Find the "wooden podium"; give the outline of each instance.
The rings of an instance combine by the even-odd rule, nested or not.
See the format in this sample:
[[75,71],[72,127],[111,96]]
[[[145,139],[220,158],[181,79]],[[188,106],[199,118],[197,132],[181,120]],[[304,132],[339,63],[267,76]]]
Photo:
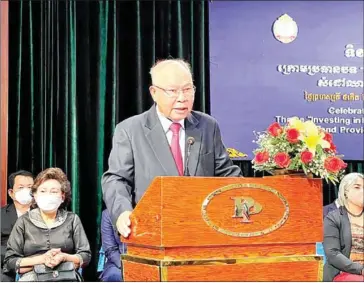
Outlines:
[[125,281],[321,281],[323,258],[316,255],[316,242],[321,242],[323,238],[322,197],[322,181],[318,179],[276,177],[254,178],[174,177],[156,177],[131,215],[131,234],[127,240],[127,254],[121,256]]

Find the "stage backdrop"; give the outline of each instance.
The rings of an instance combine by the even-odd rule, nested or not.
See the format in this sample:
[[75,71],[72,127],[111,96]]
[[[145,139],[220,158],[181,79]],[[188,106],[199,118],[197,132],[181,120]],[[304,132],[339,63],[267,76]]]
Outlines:
[[[363,109],[364,98],[363,89],[363,2],[359,1],[238,1],[217,1],[210,4],[210,60],[211,114],[219,121],[226,146],[248,154],[247,160],[253,158],[252,150],[255,148],[253,131],[263,131],[272,122],[284,123],[288,117],[295,116],[305,119],[311,119],[334,134],[339,153],[344,154],[344,160],[363,160],[363,126],[364,122]],[[283,36],[287,30],[287,40],[291,43],[282,43],[273,33]],[[298,31],[294,40],[296,22]],[[281,19],[274,27],[274,21]]]

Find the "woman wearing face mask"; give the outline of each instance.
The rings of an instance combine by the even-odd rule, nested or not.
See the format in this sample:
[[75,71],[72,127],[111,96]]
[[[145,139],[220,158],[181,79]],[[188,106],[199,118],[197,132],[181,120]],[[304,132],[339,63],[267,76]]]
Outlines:
[[4,270],[16,272],[20,275],[20,281],[36,281],[37,277],[33,269],[35,265],[44,265],[51,268],[55,268],[60,264],[64,262],[73,262],[75,268],[84,267],[90,262],[91,254],[89,243],[80,220],[76,214],[66,211],[66,208],[71,199],[71,192],[69,183],[66,176],[60,168],[49,168],[40,173],[35,179],[32,191],[34,198],[36,208],[19,218],[14,227],[9,238],[4,263]]
[[364,281],[364,214],[363,216],[364,203],[363,174],[357,173],[350,173],[343,178],[340,184],[338,200],[340,206],[339,209],[330,212],[324,220],[324,248],[327,259],[327,262],[324,267],[324,281]]

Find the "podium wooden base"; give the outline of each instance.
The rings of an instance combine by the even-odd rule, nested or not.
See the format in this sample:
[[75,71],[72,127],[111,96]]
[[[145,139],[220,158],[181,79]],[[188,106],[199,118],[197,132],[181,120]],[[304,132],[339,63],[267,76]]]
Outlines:
[[234,258],[207,259],[189,260],[167,260],[149,259],[135,256],[123,255],[122,260],[124,275],[124,281],[247,281],[322,281],[323,259],[321,256],[300,255],[290,256],[264,257]]
[[322,281],[323,258],[316,255],[316,242],[322,242],[323,237],[322,200],[322,181],[317,179],[277,177],[267,178],[225,178],[203,177],[157,177],[150,186],[134,210],[131,216],[131,233],[128,239],[122,239],[127,245],[127,253],[121,257],[125,281]]

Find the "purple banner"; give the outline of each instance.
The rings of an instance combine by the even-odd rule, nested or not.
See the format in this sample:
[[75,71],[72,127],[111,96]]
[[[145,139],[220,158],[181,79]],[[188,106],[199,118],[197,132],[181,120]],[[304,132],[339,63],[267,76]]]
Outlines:
[[253,131],[264,131],[273,122],[285,123],[287,118],[294,116],[307,120],[311,120],[333,134],[334,140],[339,154],[343,154],[345,160],[363,160],[364,136],[363,48],[363,1],[213,1],[210,5],[210,54],[211,114],[219,121],[224,142],[227,147],[248,155],[247,159],[253,159],[252,151],[256,148]]

